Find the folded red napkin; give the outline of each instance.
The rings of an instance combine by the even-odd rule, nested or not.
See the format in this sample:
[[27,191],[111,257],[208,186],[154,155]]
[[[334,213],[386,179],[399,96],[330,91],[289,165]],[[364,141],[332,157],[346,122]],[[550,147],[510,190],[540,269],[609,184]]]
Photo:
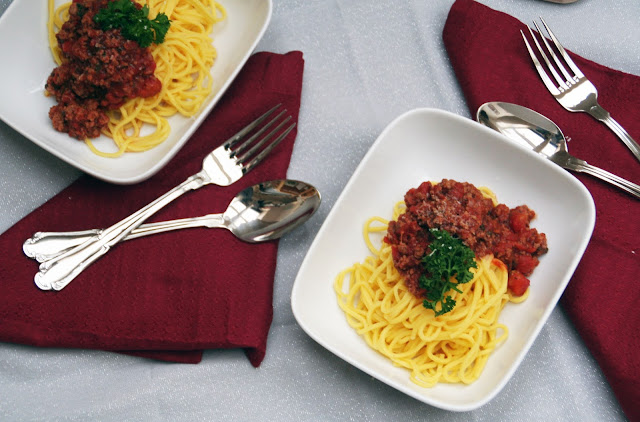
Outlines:
[[[0,298],[0,341],[39,346],[111,350],[170,361],[198,363],[204,349],[243,348],[252,364],[257,367],[265,356],[267,337],[272,319],[273,284],[276,264],[277,241],[251,245],[238,240],[228,230],[206,228],[182,230],[124,242],[90,266],[64,289],[58,292],[39,290],[32,281],[39,265],[22,254],[21,244],[36,231],[66,231],[109,226],[142,207],[200,170],[204,156],[254,119],[276,104],[282,103],[296,122],[299,112],[304,62],[301,51],[286,54],[258,53],[251,57],[226,94],[181,151],[158,173],[143,183],[130,186],[113,185],[88,177],[82,177],[0,236],[0,269],[2,294]],[[285,178],[295,139],[294,131],[263,162],[230,187],[209,186],[186,194],[148,221],[158,221],[223,212],[235,194],[252,185],[264,181]]]
[[[575,174],[593,195],[597,210],[597,221],[591,241],[582,260],[564,294],[561,303],[606,376],[623,409],[630,419],[640,420],[640,338],[637,332],[640,321],[638,274],[640,267],[640,252],[638,245],[640,230],[640,201],[605,183],[586,175]],[[526,30],[525,24],[510,16],[471,0],[457,0],[451,8],[443,33],[444,42],[470,111],[474,118],[479,105],[489,101],[505,101],[529,107],[549,117],[561,127],[565,135],[574,139],[569,145],[571,153],[593,164],[634,182],[640,182],[640,165],[626,147],[608,128],[585,113],[571,113],[560,106],[543,85],[524,46],[520,30]],[[598,89],[600,103],[635,139],[640,140],[640,123],[636,110],[640,109],[640,77],[611,69],[570,53],[575,62]]]

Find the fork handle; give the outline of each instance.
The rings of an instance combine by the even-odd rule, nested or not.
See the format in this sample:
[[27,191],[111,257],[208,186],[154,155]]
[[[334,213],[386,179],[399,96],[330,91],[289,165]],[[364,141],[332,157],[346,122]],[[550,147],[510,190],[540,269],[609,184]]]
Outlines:
[[171,202],[191,190],[197,189],[208,183],[207,175],[201,172],[188,178],[182,183],[136,212],[79,245],[60,255],[44,262],[39,266],[39,271],[34,278],[35,283],[41,290],[60,290],[66,286],[79,274],[92,263],[107,252],[114,245],[125,237],[145,220]]
[[614,174],[595,166],[589,164],[582,160],[578,160],[581,162],[574,164],[571,169],[580,172],[584,172],[607,182],[615,186],[640,199],[640,186]]
[[640,146],[618,122],[611,117],[610,113],[597,104],[588,110],[589,114],[609,127],[625,144],[631,151],[638,161],[640,161]]

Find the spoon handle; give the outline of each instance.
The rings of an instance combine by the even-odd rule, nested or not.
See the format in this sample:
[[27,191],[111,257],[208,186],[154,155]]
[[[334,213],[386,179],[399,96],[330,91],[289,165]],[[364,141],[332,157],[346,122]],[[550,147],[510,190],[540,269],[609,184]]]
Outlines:
[[[38,232],[24,242],[23,249],[25,255],[40,262],[44,262],[54,258],[94,237],[99,236],[103,229],[92,229],[92,230],[65,232]],[[187,218],[154,223],[149,223],[141,225],[130,232],[123,240],[128,240],[164,232],[188,228],[202,227],[217,228],[225,227],[224,222],[223,214],[210,214],[201,217]]]
[[591,175],[607,182],[617,187],[638,198],[640,198],[640,186],[605,170],[584,162],[574,168],[576,171],[583,172]]

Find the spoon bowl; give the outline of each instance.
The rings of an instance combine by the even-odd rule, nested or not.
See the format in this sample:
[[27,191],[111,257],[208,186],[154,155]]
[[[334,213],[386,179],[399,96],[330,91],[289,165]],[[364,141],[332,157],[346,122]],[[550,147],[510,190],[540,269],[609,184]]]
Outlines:
[[[320,205],[321,197],[317,189],[309,184],[294,180],[275,180],[254,185],[238,193],[232,200],[225,211],[220,214],[211,214],[199,217],[144,224],[133,230],[124,240],[128,240],[153,234],[180,229],[202,227],[227,229],[244,242],[255,243],[277,239],[304,223],[313,215]],[[52,259],[70,249],[99,236],[103,229],[95,229],[75,232],[39,232],[23,243],[23,252],[29,257],[42,262]]]
[[320,195],[316,188],[306,183],[293,180],[276,180],[255,185],[240,192],[232,201],[222,216],[224,221],[223,225],[243,241],[253,243],[262,242],[279,238],[308,220],[315,212],[320,205],[321,199]]
[[514,104],[501,102],[490,102],[482,105],[477,111],[477,121],[501,133],[524,147],[534,150],[549,158],[560,149],[566,149],[566,139],[558,126],[544,116],[528,108]]
[[636,184],[590,164],[569,154],[566,139],[559,127],[548,118],[528,108],[515,104],[503,102],[489,102],[480,106],[475,119],[480,123],[501,133],[513,141],[522,146],[538,153],[560,166],[568,170],[586,173],[605,181],[640,199],[640,186]]

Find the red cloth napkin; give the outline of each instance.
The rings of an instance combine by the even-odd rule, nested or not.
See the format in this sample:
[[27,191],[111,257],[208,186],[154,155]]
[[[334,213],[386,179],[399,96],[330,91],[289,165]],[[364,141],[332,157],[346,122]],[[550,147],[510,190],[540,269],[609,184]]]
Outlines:
[[[640,420],[640,336],[637,329],[640,324],[640,291],[638,280],[640,269],[640,250],[638,246],[640,231],[640,201],[605,183],[586,175],[575,174],[591,193],[595,201],[597,212],[596,226],[589,246],[562,298],[561,303],[603,371],[629,419]],[[634,182],[640,182],[640,165],[626,147],[608,128],[585,113],[573,113],[563,109],[548,92],[539,77],[524,46],[520,30],[526,30],[525,24],[510,16],[471,0],[457,0],[451,8],[443,33],[444,42],[470,111],[474,118],[479,105],[489,101],[505,101],[529,107],[549,117],[561,127],[565,135],[574,139],[569,145],[571,153],[593,164]],[[640,77],[610,69],[571,53],[572,58],[598,89],[600,103],[636,140],[640,140],[640,121],[636,111],[640,109]],[[548,22],[553,29],[554,23]]]
[[[277,248],[277,241],[258,244],[244,243],[223,229],[189,229],[124,242],[115,247],[60,292],[39,290],[32,281],[39,265],[22,254],[21,244],[36,231],[65,231],[109,226],[145,205],[199,171],[205,155],[275,104],[282,103],[296,122],[299,112],[304,62],[301,51],[286,54],[258,53],[252,56],[223,98],[180,152],[158,173],[143,183],[131,186],[112,185],[89,177],[82,177],[0,236],[0,282],[3,293],[0,297],[0,341],[39,346],[111,350],[170,361],[198,363],[204,349],[243,348],[252,364],[257,367],[265,356],[268,331],[272,320],[272,300]],[[188,193],[154,216],[150,221],[199,216],[224,211],[236,193],[259,182],[285,178],[295,140],[295,132],[288,135],[269,157],[239,181],[228,187],[212,185]]]

